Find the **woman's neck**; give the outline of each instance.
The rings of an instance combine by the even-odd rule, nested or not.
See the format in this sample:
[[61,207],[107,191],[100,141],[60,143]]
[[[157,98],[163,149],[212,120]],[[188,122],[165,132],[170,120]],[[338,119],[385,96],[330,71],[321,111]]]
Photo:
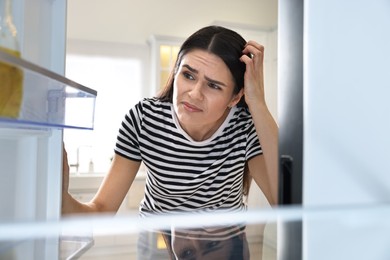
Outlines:
[[211,125],[211,124],[207,125],[203,125],[199,124],[200,125],[193,124],[189,126],[185,126],[183,125],[179,122],[180,125],[185,132],[195,141],[203,141],[208,139],[213,136],[214,132],[215,134],[221,126],[225,121],[226,119],[229,114],[230,110],[226,110],[226,112],[215,122]]

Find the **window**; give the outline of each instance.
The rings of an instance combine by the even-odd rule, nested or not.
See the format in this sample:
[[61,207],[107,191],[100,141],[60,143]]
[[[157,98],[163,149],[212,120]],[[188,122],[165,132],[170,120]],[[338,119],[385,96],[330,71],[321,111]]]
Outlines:
[[152,35],[149,39],[149,43],[151,56],[151,92],[153,96],[161,90],[161,89],[165,87],[171,71],[174,67],[179,50],[181,44],[184,40],[180,38],[169,36],[156,35]]
[[[91,55],[68,54],[66,58],[66,77],[98,91],[95,107],[95,119],[94,130],[90,130],[64,129],[64,140],[67,151],[71,174],[96,173],[101,173],[105,174],[109,168],[116,140],[118,129],[125,113],[142,98],[142,61],[138,59]],[[77,114],[82,118],[83,112],[81,108]]]
[[160,83],[159,87],[162,88],[166,85],[170,73],[173,68],[176,61],[176,58],[179,51],[179,46],[164,45],[160,45]]

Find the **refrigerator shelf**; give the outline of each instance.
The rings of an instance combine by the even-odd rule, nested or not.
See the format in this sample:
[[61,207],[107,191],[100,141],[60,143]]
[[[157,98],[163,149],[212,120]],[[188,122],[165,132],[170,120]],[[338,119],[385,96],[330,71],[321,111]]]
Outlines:
[[33,127],[27,128],[29,127],[23,127],[22,128],[20,124],[6,124],[0,123],[0,145],[2,140],[18,140],[21,138],[27,137],[44,138],[50,137],[51,133],[52,133],[51,128],[43,128],[45,127],[39,128]]
[[94,114],[97,91],[84,86],[51,71],[25,60],[9,54],[1,49],[0,52],[0,125],[11,125],[21,127],[45,127],[68,128],[93,129],[94,123]]

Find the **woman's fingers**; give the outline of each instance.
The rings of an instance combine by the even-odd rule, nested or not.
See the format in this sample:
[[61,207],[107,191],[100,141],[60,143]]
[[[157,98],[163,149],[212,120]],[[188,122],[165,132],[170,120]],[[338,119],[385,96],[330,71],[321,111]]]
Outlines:
[[67,153],[64,144],[63,146],[63,164],[62,181],[62,186],[63,192],[67,192],[68,191],[69,183],[69,166],[67,157]]
[[254,41],[248,41],[248,42],[245,46],[243,51],[243,55],[240,60],[246,64],[246,70],[251,74],[253,74],[253,76],[257,74],[261,77],[262,77],[263,69],[264,47],[264,46]]
[[263,62],[264,46],[254,41],[249,41],[245,46],[243,51],[243,55],[241,56],[240,60],[245,63],[246,67],[245,78],[245,84],[244,88],[245,98],[248,104],[262,102],[264,99],[264,91],[263,66]]
[[255,62],[263,62],[264,54],[264,46],[254,41],[248,41],[248,42],[244,48],[243,53],[250,56],[251,59]]

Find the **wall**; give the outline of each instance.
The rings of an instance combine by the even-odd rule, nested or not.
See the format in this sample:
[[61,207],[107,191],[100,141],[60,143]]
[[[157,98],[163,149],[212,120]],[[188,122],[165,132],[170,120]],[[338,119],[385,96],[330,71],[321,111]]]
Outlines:
[[115,42],[139,44],[146,44],[147,39],[152,34],[167,35],[184,38],[199,28],[217,21],[230,22],[228,23],[249,25],[262,29],[274,29],[277,25],[277,0],[245,0],[244,2],[235,0],[224,0],[202,1],[191,2],[179,0],[166,0],[162,1],[154,0],[141,1],[129,0],[117,0],[108,2],[104,0],[68,0],[68,31],[67,33],[68,39],[73,39],[109,42]]

